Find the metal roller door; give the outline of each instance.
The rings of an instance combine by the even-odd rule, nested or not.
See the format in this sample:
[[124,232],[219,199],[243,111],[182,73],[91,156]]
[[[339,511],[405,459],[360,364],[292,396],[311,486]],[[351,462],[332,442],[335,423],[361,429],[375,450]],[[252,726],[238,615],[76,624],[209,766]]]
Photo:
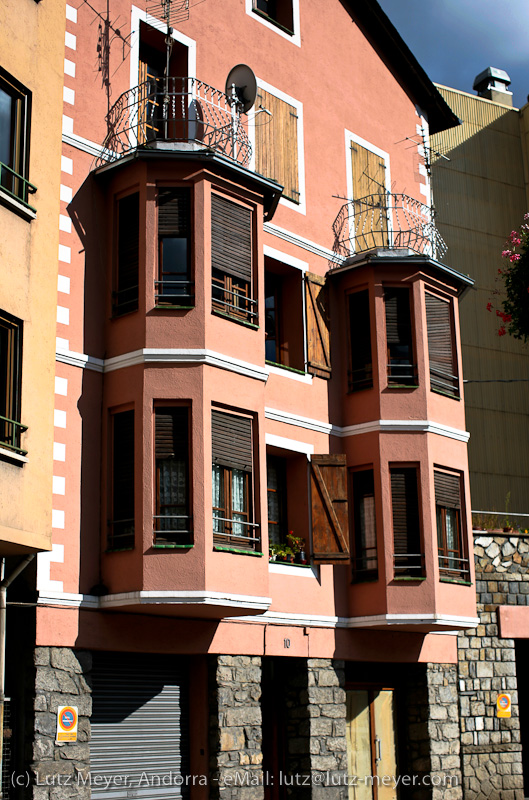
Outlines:
[[93,670],[93,709],[91,723],[91,750],[90,755],[92,796],[101,800],[122,800],[129,798],[172,800],[188,796],[185,784],[189,766],[188,737],[188,699],[186,665],[184,660],[169,656],[115,653],[94,653]]

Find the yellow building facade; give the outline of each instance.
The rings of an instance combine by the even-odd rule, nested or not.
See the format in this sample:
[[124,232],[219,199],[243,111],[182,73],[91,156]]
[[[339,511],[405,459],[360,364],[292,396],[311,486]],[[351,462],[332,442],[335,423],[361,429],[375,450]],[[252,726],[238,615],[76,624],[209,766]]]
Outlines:
[[3,0],[0,10],[0,253],[2,278],[0,282],[0,555],[5,556],[51,549],[54,418],[54,367],[59,231],[59,203],[61,164],[61,120],[65,33],[64,4],[58,0]]

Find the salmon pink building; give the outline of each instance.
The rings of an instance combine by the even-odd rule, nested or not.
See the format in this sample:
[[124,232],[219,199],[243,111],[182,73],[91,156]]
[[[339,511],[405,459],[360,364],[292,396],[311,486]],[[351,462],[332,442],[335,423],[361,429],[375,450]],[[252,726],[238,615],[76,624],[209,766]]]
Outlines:
[[[452,268],[435,226],[429,170],[429,136],[458,121],[374,0],[315,3],[308,0],[211,0],[201,3],[116,0],[67,0],[56,373],[54,475],[63,489],[54,496],[52,551],[38,556],[34,704],[19,739],[32,747],[34,797],[156,798],[372,798],[461,796],[455,634],[476,624],[458,301],[473,281]],[[57,711],[66,706],[78,716],[77,741],[56,742]]]

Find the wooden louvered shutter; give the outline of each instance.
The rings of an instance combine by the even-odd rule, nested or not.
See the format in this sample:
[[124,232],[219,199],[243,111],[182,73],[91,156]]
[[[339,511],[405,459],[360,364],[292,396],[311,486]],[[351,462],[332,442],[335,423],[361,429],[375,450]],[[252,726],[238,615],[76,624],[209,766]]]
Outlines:
[[342,454],[313,455],[311,459],[311,492],[313,560],[315,564],[335,564],[350,563],[350,557],[347,490],[347,479],[346,456]]
[[398,288],[394,289],[386,289],[385,296],[386,334],[388,345],[409,345],[411,340],[411,323],[409,289],[405,288]]
[[182,238],[189,236],[190,222],[190,189],[181,187],[183,188],[173,188],[160,190],[158,197],[158,234],[161,236],[172,236]]
[[308,272],[305,277],[306,297],[307,350],[308,361],[307,366],[308,372],[319,377],[327,379],[331,378],[330,337],[330,326],[328,290],[324,278]]
[[459,397],[459,382],[456,370],[453,336],[452,331],[450,302],[426,292],[425,297],[429,359],[430,365],[430,380],[432,390]]
[[[420,531],[417,474],[416,468],[395,468],[390,470],[391,478],[392,508],[394,551],[395,555],[411,555],[420,553]],[[403,566],[405,561],[397,559],[396,566]]]
[[364,198],[370,198],[364,203],[355,203],[354,207],[355,219],[355,226],[361,249],[388,246],[387,232],[388,228],[386,207],[387,203],[386,192],[385,159],[355,142],[351,142],[351,148],[353,191],[353,200],[358,201]]
[[251,210],[213,193],[211,197],[212,219],[211,247],[212,259],[212,268],[244,280],[250,283],[252,275],[252,214]]
[[139,259],[139,193],[137,192],[118,200],[118,243],[117,266],[117,289],[114,299],[114,313],[124,313],[138,309]]
[[259,104],[270,112],[271,116],[260,114],[256,121],[256,155],[255,168],[257,172],[266,177],[275,180],[283,186],[283,197],[299,204],[300,198],[298,158],[298,118],[297,109],[293,106],[260,88],[257,96]]
[[252,422],[250,418],[237,416],[219,411],[212,410],[212,462],[226,467],[251,472],[252,468]]
[[175,456],[186,459],[188,451],[188,407],[175,407],[173,408],[155,408],[155,455],[157,459],[171,458]]
[[461,505],[461,495],[460,476],[438,471],[434,471],[435,497],[436,505],[448,508],[460,509]]

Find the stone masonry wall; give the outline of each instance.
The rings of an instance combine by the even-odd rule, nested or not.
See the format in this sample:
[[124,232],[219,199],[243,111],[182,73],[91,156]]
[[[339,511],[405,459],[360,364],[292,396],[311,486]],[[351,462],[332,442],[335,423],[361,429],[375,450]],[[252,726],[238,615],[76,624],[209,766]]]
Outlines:
[[[35,713],[35,733],[31,767],[35,782],[32,788],[33,800],[62,800],[66,797],[90,800],[90,787],[82,784],[88,777],[90,767],[89,746],[92,703],[89,675],[91,668],[91,654],[84,651],[74,651],[68,648],[36,647],[34,655],[36,674],[34,707]],[[58,706],[73,705],[79,709],[78,742],[55,743]]]
[[347,768],[346,713],[345,670],[343,661],[328,659],[308,659],[308,704],[310,727],[311,778],[312,800],[346,800],[348,791],[344,784]]
[[262,764],[262,719],[260,703],[261,693],[261,658],[253,656],[220,656],[211,657],[209,664],[210,720],[210,797],[226,800],[261,800],[264,796]]
[[[528,605],[529,583],[526,576],[529,571],[529,545],[526,539],[514,534],[478,534],[475,539],[477,606],[480,623],[476,630],[469,630],[458,636],[458,648],[460,691],[461,739],[463,762],[464,800],[524,800],[514,640],[498,637],[497,605]],[[511,693],[512,718],[496,718],[496,698],[503,691]]]

